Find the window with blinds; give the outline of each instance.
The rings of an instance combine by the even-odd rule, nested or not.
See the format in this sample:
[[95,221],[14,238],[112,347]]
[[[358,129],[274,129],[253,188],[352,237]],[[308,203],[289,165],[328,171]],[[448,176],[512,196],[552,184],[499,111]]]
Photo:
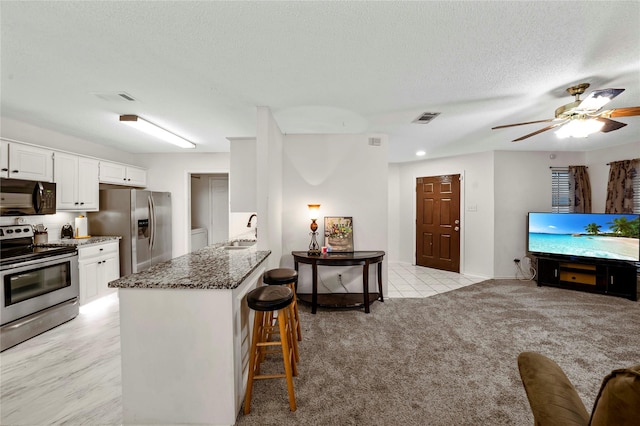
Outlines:
[[552,178],[552,212],[557,213],[568,213],[572,212],[572,201],[571,203],[572,196],[570,186],[569,172],[568,168],[551,168]]
[[634,193],[633,200],[633,212],[636,213],[640,213],[640,173],[636,173],[636,174],[633,178],[633,189]]

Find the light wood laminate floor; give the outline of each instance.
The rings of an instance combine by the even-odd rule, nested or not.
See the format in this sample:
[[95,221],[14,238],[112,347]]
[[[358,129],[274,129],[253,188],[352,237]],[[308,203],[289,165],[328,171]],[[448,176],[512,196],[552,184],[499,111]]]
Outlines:
[[0,354],[0,425],[120,425],[122,420],[121,379],[118,303],[118,297],[114,294],[82,307],[80,315],[68,322],[5,351]]

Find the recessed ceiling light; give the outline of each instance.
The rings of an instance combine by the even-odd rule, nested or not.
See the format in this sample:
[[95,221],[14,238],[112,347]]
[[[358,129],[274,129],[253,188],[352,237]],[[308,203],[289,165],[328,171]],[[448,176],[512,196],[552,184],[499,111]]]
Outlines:
[[416,156],[422,156],[426,155],[426,152],[422,150],[416,152]]

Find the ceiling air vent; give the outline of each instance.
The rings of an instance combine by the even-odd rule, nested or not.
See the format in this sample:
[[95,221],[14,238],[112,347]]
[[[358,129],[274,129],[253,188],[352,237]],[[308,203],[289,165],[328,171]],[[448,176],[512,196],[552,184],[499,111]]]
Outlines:
[[136,99],[124,91],[118,92],[92,92],[91,94],[103,100],[111,102],[135,102]]
[[412,121],[412,123],[424,124],[428,124],[430,122],[439,115],[441,114],[439,113],[429,112],[425,112]]

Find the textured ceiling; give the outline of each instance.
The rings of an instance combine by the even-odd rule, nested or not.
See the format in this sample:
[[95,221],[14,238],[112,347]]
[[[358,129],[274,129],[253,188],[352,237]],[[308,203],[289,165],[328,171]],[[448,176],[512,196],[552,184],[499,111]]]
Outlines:
[[[607,106],[640,106],[640,2],[304,2],[133,1],[81,2],[16,2],[0,1],[1,35],[1,112],[4,116],[134,153],[180,151],[148,138],[118,123],[118,114],[137,114],[193,141],[202,152],[229,151],[227,137],[256,136],[256,106],[269,106],[283,133],[388,133],[391,162],[416,160],[415,151],[426,150],[427,158],[489,150],[590,150],[639,140],[640,116],[619,119],[630,125],[609,134],[595,134],[586,139],[559,139],[550,131],[515,144],[509,141],[545,126],[537,124],[490,131],[495,125],[552,118],[554,109],[573,100],[564,90],[575,83],[589,82],[592,89],[615,87],[627,89]],[[124,92],[136,98],[135,102],[104,100],[94,94]],[[422,112],[442,113],[428,125],[410,123]]]

